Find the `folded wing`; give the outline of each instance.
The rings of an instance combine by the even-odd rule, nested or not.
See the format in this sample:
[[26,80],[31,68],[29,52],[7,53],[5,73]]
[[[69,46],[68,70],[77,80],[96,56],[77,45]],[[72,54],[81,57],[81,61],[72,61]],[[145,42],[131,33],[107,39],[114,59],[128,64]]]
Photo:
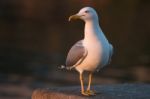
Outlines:
[[87,55],[88,53],[86,49],[83,45],[83,40],[80,40],[82,41],[78,41],[74,46],[73,45],[69,52],[67,56],[66,63],[67,68],[73,69],[72,68],[76,67],[76,66],[81,64]]

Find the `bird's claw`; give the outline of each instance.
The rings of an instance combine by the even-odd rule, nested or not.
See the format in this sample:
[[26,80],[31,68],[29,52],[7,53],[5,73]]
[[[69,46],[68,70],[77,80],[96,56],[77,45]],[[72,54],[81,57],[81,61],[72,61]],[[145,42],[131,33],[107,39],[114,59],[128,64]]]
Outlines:
[[96,92],[92,90],[88,90],[84,93],[87,93],[89,95],[96,95]]
[[80,93],[83,95],[86,96],[91,96],[96,95],[96,92],[92,90],[88,90]]
[[81,94],[85,96],[89,96],[89,94],[85,92],[81,92]]

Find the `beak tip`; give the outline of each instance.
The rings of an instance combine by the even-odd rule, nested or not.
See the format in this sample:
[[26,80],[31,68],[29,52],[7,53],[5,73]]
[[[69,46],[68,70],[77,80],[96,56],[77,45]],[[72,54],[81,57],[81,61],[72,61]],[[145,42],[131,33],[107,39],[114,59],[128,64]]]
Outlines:
[[72,16],[71,15],[68,19],[69,23],[72,19]]

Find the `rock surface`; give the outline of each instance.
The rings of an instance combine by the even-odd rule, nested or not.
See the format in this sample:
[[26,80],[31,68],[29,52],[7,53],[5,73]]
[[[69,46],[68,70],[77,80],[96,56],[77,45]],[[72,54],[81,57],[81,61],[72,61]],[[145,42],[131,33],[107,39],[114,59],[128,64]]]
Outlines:
[[115,85],[98,85],[93,87],[94,91],[95,89],[97,93],[97,95],[88,97],[86,96],[82,96],[80,93],[80,86],[68,87],[59,87],[43,89],[36,89],[34,92],[33,90],[32,99],[150,99],[150,85],[148,84],[117,84]]

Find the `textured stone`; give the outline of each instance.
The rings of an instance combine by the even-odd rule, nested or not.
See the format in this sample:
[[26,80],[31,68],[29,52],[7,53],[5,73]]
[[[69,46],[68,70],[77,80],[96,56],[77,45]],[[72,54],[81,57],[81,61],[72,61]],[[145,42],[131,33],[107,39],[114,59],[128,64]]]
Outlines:
[[79,86],[69,87],[62,87],[42,89],[37,89],[33,92],[32,97],[32,99],[150,99],[150,85],[148,84],[117,84],[115,85],[99,85],[92,87],[97,91],[97,95],[93,96],[88,96],[90,97],[84,96],[83,97],[80,93],[80,88]]

